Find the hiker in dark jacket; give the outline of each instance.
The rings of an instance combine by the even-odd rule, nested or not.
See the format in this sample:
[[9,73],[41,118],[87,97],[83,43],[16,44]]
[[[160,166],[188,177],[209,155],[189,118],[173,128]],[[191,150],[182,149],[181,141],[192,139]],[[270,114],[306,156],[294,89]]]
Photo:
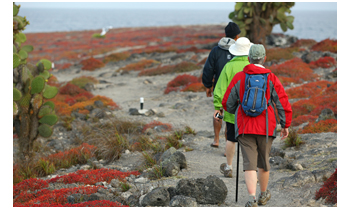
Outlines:
[[[212,97],[212,92],[215,86],[223,68],[227,62],[231,60],[234,56],[228,50],[231,45],[235,43],[235,41],[239,38],[240,30],[237,24],[233,22],[229,22],[225,29],[225,36],[218,42],[218,46],[215,46],[211,51],[207,59],[203,69],[202,81],[204,86],[206,87],[206,97]],[[219,136],[222,125],[222,120],[218,121],[213,119],[214,134],[214,141],[211,145],[211,147],[219,147]],[[214,83],[213,81],[214,78]],[[221,112],[222,114],[222,109]],[[227,140],[227,135],[226,138]]]
[[[250,206],[265,205],[271,197],[271,193],[267,189],[269,178],[269,171],[270,167],[269,160],[269,156],[273,140],[276,136],[276,127],[277,123],[273,102],[275,105],[279,116],[282,129],[280,134],[283,140],[288,136],[288,127],[290,126],[292,118],[292,110],[286,93],[278,78],[268,69],[262,66],[266,59],[265,48],[261,44],[251,45],[248,57],[250,64],[245,67],[242,72],[238,72],[234,77],[228,87],[222,101],[223,108],[230,113],[235,114],[235,135],[240,144],[243,157],[243,169],[245,173],[245,181],[249,195],[249,199],[245,206]],[[265,96],[268,108],[259,115],[255,117],[249,116],[244,112],[239,101],[243,101],[245,90],[245,80],[247,76],[254,74],[268,74],[267,79],[267,86]],[[255,198],[257,180],[257,176],[256,171],[258,167],[258,176],[261,192],[257,202]],[[269,135],[269,141],[267,137]]]

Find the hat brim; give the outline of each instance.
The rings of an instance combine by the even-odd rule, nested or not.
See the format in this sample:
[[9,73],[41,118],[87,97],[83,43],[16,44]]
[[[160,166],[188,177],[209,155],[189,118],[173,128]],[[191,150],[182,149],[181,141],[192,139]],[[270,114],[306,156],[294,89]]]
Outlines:
[[252,43],[251,42],[249,48],[245,49],[247,50],[241,51],[237,50],[237,47],[236,49],[235,44],[231,45],[229,48],[229,52],[234,55],[237,56],[248,56],[250,47],[254,44]]

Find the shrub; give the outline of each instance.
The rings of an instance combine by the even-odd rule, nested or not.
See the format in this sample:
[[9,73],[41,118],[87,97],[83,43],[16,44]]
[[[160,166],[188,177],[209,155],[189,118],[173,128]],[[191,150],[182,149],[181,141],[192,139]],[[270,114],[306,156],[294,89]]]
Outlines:
[[186,86],[186,87],[181,90],[181,91],[185,92],[188,91],[195,92],[199,92],[206,91],[206,90],[205,86],[201,83],[193,83]]
[[266,61],[270,61],[274,60],[279,61],[281,59],[289,60],[294,58],[293,52],[297,52],[299,50],[298,47],[294,47],[282,48],[276,47],[274,48],[266,49],[267,58]]
[[78,77],[71,80],[70,83],[75,85],[83,89],[87,83],[89,83],[98,84],[99,82],[95,77],[89,76],[80,76],[82,77]]
[[287,85],[291,83],[291,82],[296,83],[303,83],[303,81],[309,81],[313,80],[318,77],[317,76],[309,66],[308,64],[304,63],[301,59],[296,57],[281,64],[277,65],[271,65],[270,69],[279,79],[283,85]]
[[86,90],[82,89],[76,85],[73,84],[69,82],[68,83],[60,88],[59,91],[60,94],[64,94],[72,96],[78,95],[78,94],[86,92]]
[[105,64],[101,61],[97,59],[93,58],[88,58],[90,59],[83,60],[79,63],[82,65],[83,65],[82,70],[84,70],[93,71],[97,69],[105,66]]
[[195,76],[190,75],[186,74],[182,74],[184,75],[179,75],[168,83],[167,86],[167,87],[164,92],[166,94],[170,92],[171,91],[177,91],[188,85],[193,83],[197,83],[198,82],[198,78]]
[[330,85],[334,84],[333,82],[321,80],[321,81],[312,82],[296,87],[288,89],[286,91],[287,94],[290,99],[299,98],[307,98],[312,96],[319,95],[324,91],[326,90],[328,85]]
[[313,61],[309,63],[311,69],[312,68],[316,68],[320,67],[325,68],[329,68],[335,65],[336,65],[336,60],[334,58],[330,57],[322,57],[317,60],[318,61]]
[[68,68],[72,66],[72,64],[70,63],[65,63],[63,64],[55,64],[55,68],[61,70],[67,69]]
[[306,47],[310,48],[317,43],[315,40],[311,39],[298,39],[296,42],[291,45],[291,47],[297,47],[299,48]]
[[172,125],[167,123],[163,123],[159,121],[153,121],[149,123],[144,126],[142,132],[143,133],[148,129],[150,128],[153,129],[158,126],[162,127],[163,129],[163,131],[171,131],[172,129]]
[[329,119],[327,120],[323,120],[316,123],[317,122],[312,122],[310,123],[301,130],[300,133],[314,133],[331,132],[337,132],[337,120],[335,119]]
[[291,126],[297,126],[302,124],[306,122],[313,122],[318,118],[317,116],[307,115],[301,115],[292,120],[291,124],[293,125]]
[[195,64],[196,63],[186,62],[185,61],[175,65],[160,66],[152,69],[144,70],[143,70],[137,75],[140,76],[152,76],[165,74],[172,73],[180,73],[192,71],[200,68],[201,67]]
[[318,199],[323,198],[325,199],[325,202],[335,204],[337,203],[337,168],[336,168],[334,173],[326,180],[324,182],[322,186],[315,194],[315,199],[318,200]]
[[298,137],[297,131],[291,127],[290,129],[289,127],[289,132],[288,136],[285,140],[284,142],[286,147],[298,147],[302,144],[304,143],[301,139],[299,135]]
[[142,60],[136,63],[132,63],[125,66],[125,67],[118,69],[121,70],[130,71],[132,70],[137,71],[144,70],[146,68],[152,67],[153,65],[161,63],[157,61],[150,59],[152,60]]
[[337,40],[326,39],[312,46],[311,49],[315,51],[329,51],[335,53],[337,53]]
[[105,57],[104,56],[103,63],[113,62],[117,62],[120,61],[125,60],[130,57],[130,53],[126,52],[121,52],[123,53],[116,53],[109,55]]

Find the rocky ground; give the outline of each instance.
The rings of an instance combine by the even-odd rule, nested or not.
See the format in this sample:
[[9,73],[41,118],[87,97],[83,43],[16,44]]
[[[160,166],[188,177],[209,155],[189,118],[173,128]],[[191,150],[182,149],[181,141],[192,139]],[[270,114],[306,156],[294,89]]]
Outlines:
[[[224,129],[222,129],[219,149],[210,147],[214,137],[212,121],[213,107],[213,99],[206,97],[205,92],[172,92],[168,94],[163,93],[168,82],[177,76],[177,74],[138,77],[136,72],[123,73],[117,70],[131,62],[144,58],[159,60],[163,63],[172,64],[187,60],[194,54],[187,53],[178,58],[174,52],[164,54],[141,55],[128,60],[108,65],[101,69],[91,72],[80,70],[79,66],[53,73],[60,82],[69,81],[76,77],[84,75],[95,77],[100,80],[100,84],[93,85],[92,94],[106,96],[113,99],[121,108],[111,113],[116,117],[132,120],[143,121],[147,123],[155,120],[172,124],[174,128],[182,128],[187,125],[195,130],[196,135],[185,135],[182,141],[186,145],[194,150],[186,152],[184,148],[178,149],[185,157],[187,165],[176,176],[164,178],[159,180],[151,181],[144,175],[138,178],[132,176],[128,180],[135,188],[123,193],[114,187],[114,182],[100,183],[106,185],[107,190],[103,190],[87,199],[102,199],[120,200],[111,194],[116,191],[120,193],[119,198],[133,206],[154,206],[167,205],[171,198],[170,206],[237,206],[242,207],[247,202],[248,196],[244,180],[241,153],[239,161],[239,173],[236,172],[237,164],[236,156],[233,162],[234,178],[225,178],[219,171],[219,165],[227,160],[223,155],[225,146]],[[272,167],[270,173],[269,188],[273,198],[265,205],[269,207],[312,206],[330,206],[322,200],[314,200],[315,193],[321,186],[323,181],[331,175],[337,167],[337,133],[323,133],[319,134],[301,134],[302,140],[306,143],[299,148],[284,148],[284,143],[278,136],[274,141],[270,160]],[[138,152],[132,152],[126,151],[118,161],[107,163],[103,161],[95,162],[99,167],[114,168],[124,171],[135,169],[142,161],[142,154]],[[57,125],[51,141],[55,150],[61,150],[70,144],[76,134],[76,125],[73,131],[69,132]],[[148,116],[142,115],[130,115],[129,108],[139,108],[139,97],[144,97],[144,109],[153,109],[153,114]],[[61,175],[89,167],[84,165],[60,170],[54,175]],[[203,187],[203,192],[192,194],[188,197],[188,192],[184,186],[188,185],[194,189]],[[333,69],[324,70],[318,68],[317,73],[328,79],[336,79],[327,77]],[[223,182],[227,190],[227,195],[223,202],[217,202],[214,198],[221,199],[217,194],[226,192],[223,188]],[[235,201],[235,193],[236,183],[235,178],[239,174],[238,201]],[[209,191],[214,197],[207,197],[207,189],[205,190],[208,184],[213,185]],[[199,77],[202,68],[188,73]],[[158,196],[163,197],[161,203],[152,199]],[[77,118],[74,123],[80,124],[86,123]],[[209,55],[205,54],[200,56],[200,60]],[[151,195],[144,195],[152,190]],[[176,151],[171,150],[170,156]],[[177,194],[173,200],[173,194]],[[159,189],[151,190],[158,187]]]

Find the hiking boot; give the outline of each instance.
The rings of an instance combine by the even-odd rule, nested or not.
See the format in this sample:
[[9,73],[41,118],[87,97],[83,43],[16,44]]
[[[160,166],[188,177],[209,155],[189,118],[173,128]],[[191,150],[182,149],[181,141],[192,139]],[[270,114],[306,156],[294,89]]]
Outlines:
[[263,195],[260,193],[258,201],[258,205],[265,205],[270,198],[271,198],[271,194],[269,190],[268,189],[264,195]]
[[228,178],[232,178],[232,169],[226,169],[227,165],[228,164],[224,163],[220,165],[220,171],[223,175],[224,173],[224,176]]
[[258,207],[257,201],[255,199],[252,203],[252,201],[248,201],[245,205],[245,207]]

